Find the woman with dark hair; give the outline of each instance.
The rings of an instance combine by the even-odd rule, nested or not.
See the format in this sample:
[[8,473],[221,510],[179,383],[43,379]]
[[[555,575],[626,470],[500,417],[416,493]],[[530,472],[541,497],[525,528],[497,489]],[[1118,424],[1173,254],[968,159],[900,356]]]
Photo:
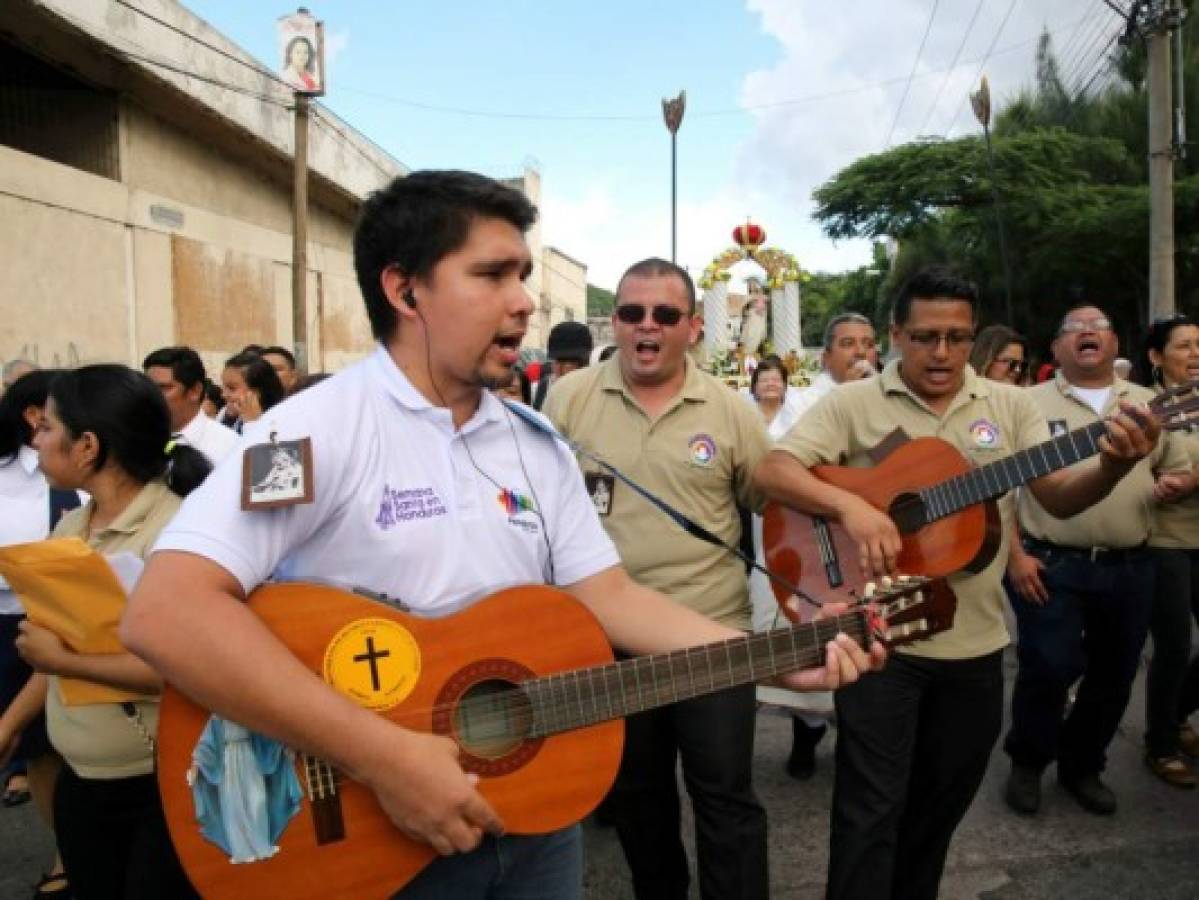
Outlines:
[[[1155,587],[1150,628],[1154,650],[1146,681],[1146,764],[1159,778],[1176,787],[1195,787],[1196,776],[1181,754],[1199,758],[1199,731],[1187,721],[1199,708],[1199,658],[1191,659],[1191,619],[1199,623],[1199,493],[1193,493],[1179,502],[1156,504],[1149,544],[1155,565]],[[1141,366],[1145,385],[1158,392],[1199,378],[1199,322],[1189,316],[1181,315],[1154,323],[1147,334]],[[1199,431],[1193,430],[1172,435],[1187,447],[1195,474],[1199,476]]]
[[257,420],[269,409],[285,398],[286,392],[275,370],[262,356],[256,353],[243,351],[227,360],[222,375],[222,384],[227,416],[232,415],[234,420],[230,426],[240,433],[244,423]]
[[969,361],[977,374],[990,380],[1019,385],[1025,384],[1025,375],[1028,370],[1028,342],[1022,335],[1006,325],[996,324],[982,329],[975,338]]
[[240,403],[242,423],[255,421],[286,397],[286,390],[276,371],[264,357],[258,355],[241,368],[246,387]]
[[[38,466],[37,451],[32,447],[34,433],[44,414],[51,381],[58,375],[58,370],[34,370],[18,378],[0,398],[0,546],[43,540],[65,511],[80,505],[76,492],[51,490]],[[0,758],[11,752],[13,757],[6,775],[3,802],[8,807],[33,798],[40,817],[51,828],[53,788],[61,762],[47,739],[44,715],[37,711],[26,726],[10,737],[0,738]],[[18,656],[15,642],[24,612],[17,595],[0,578],[0,714],[7,713],[33,674],[28,664]],[[35,888],[35,897],[61,897],[70,891],[58,857]],[[19,707],[13,710],[14,717],[22,712]]]
[[[71,887],[79,897],[121,897],[135,883],[140,897],[193,897],[168,837],[153,772],[159,676],[132,653],[88,654],[72,651],[53,631],[23,622],[17,644],[22,655],[36,671],[13,706],[45,708],[50,741],[66,763],[59,775],[54,797],[54,825]],[[160,391],[147,376],[121,365],[93,365],[60,374],[51,384],[44,414],[34,440],[42,470],[53,487],[88,491],[88,505],[65,516],[52,533],[57,537],[77,536],[104,554],[131,553],[144,558],[185,497],[212,469],[201,452],[171,439],[169,411]],[[56,683],[59,677],[70,677],[145,695],[137,702],[64,706]],[[0,717],[0,747],[26,723]]]

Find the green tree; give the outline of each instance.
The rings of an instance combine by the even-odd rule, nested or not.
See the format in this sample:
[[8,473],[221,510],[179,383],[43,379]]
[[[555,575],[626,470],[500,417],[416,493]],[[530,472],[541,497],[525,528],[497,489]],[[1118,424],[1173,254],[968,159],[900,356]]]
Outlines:
[[[1034,87],[1007,104],[995,117],[994,141],[996,175],[1012,261],[1016,327],[1026,331],[1038,346],[1046,344],[1066,303],[1087,298],[1105,307],[1119,323],[1126,353],[1142,334],[1148,294],[1148,194],[1143,52],[1135,48],[1118,59],[1119,80],[1096,95],[1064,85],[1047,35],[1039,47]],[[1001,321],[1004,286],[984,143],[980,136],[946,141],[912,143],[857,160],[816,191],[816,217],[830,238],[894,236],[901,250],[881,287],[881,294],[888,297],[901,280],[926,261],[950,261],[981,284],[984,322]],[[1176,166],[1176,259],[1181,308],[1195,309],[1195,287],[1199,281],[1199,167],[1189,158]],[[1199,51],[1187,49],[1186,80],[1199,91]],[[1199,27],[1189,20],[1186,46],[1195,48]]]
[[586,287],[587,313],[588,317],[610,316],[615,303],[615,295],[610,291],[588,283]]

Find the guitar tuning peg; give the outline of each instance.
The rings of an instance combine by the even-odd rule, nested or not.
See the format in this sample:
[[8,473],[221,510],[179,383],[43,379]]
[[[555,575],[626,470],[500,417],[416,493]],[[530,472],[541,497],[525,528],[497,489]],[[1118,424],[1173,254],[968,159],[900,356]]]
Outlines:
[[905,584],[912,580],[911,576],[906,574],[899,574],[896,579],[899,584]]
[[876,592],[877,586],[875,582],[871,581],[866,583],[863,589],[863,595],[864,599],[871,599]]
[[894,580],[889,576],[883,576],[881,579],[881,585],[884,590],[890,590],[894,584]]

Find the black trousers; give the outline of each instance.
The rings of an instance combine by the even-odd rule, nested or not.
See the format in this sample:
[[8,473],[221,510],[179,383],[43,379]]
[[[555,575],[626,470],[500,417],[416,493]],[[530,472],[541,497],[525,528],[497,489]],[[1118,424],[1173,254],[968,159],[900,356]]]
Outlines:
[[936,899],[950,839],[977,792],[1001,729],[1003,696],[1001,650],[985,656],[960,660],[937,660],[892,653],[885,669],[835,693],[838,728],[827,897],[837,900]]
[[1182,722],[1199,707],[1199,656],[1191,659],[1191,618],[1199,624],[1199,549],[1157,549],[1152,551],[1155,569],[1155,586],[1150,628],[1153,644],[1153,655],[1148,671],[1146,686],[1147,751],[1154,757],[1166,757],[1179,753],[1179,733]]
[[684,782],[691,799],[695,819],[700,895],[707,900],[765,898],[769,894],[766,813],[752,790],[751,777],[756,707],[755,687],[748,685],[628,717],[622,766],[604,808],[616,827],[632,875],[635,894],[640,900],[686,900],[690,874],[681,835],[680,800],[676,784],[676,761],[681,758]]
[[81,778],[64,764],[57,782],[54,800],[54,824],[58,846],[76,900],[169,900],[198,898],[184,874],[168,835],[155,779],[152,775],[106,780]]
[[[1012,720],[1004,748],[1015,764],[1040,770],[1057,760],[1059,777],[1071,779],[1102,772],[1106,764],[1106,751],[1126,709],[1147,633],[1153,592],[1154,571],[1148,551],[1132,551],[1091,560],[1087,554],[1029,544],[1028,549],[1046,564],[1041,576],[1050,597],[1045,604],[1031,603],[1009,591],[1017,623],[1019,668],[1012,696]],[[1081,678],[1074,703],[1067,717],[1065,710],[1069,687]]]

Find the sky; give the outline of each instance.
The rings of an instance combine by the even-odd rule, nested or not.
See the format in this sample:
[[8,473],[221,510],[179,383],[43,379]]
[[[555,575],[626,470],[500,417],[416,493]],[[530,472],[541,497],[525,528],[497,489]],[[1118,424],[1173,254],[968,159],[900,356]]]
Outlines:
[[[1067,85],[1079,90],[1101,70],[1104,49],[1122,23],[1102,0],[611,0],[602,4],[575,0],[454,0],[447,2],[311,0],[307,8],[326,23],[328,90],[322,103],[409,168],[462,168],[510,178],[531,165],[541,172],[543,240],[588,265],[588,281],[611,289],[626,266],[649,255],[670,256],[670,137],[662,121],[661,100],[687,90],[687,110],[678,135],[678,261],[697,274],[731,243],[731,230],[749,217],[766,229],[769,244],[792,252],[805,270],[835,272],[870,264],[868,241],[829,241],[812,218],[812,191],[857,159],[912,140],[980,133],[965,96],[986,73],[995,107],[1032,84],[1037,37],[1049,29]],[[274,20],[295,7],[240,0],[183,0],[185,6],[263,62],[274,63]]]

